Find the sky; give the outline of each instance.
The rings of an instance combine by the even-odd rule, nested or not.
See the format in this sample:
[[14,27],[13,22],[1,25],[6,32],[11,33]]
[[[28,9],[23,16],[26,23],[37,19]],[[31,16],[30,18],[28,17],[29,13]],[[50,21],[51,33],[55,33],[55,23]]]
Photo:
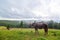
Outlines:
[[60,21],[60,0],[0,0],[0,20],[3,19],[3,20],[8,19],[16,19],[14,20],[19,19],[29,19],[32,20],[30,19],[34,20],[33,19],[37,20],[35,19],[44,20],[51,20]]

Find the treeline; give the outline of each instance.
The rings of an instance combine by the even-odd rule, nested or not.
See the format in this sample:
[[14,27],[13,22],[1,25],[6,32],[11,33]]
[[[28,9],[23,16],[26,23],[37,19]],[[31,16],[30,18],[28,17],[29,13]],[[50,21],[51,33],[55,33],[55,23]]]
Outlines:
[[[11,28],[30,28],[30,23],[32,23],[28,21],[24,22],[26,21],[12,21],[4,20],[0,20],[0,26],[4,26],[7,27],[8,31],[10,27]],[[52,21],[45,22],[47,23],[49,28],[54,29],[60,29],[60,23],[56,22],[55,22],[51,20]],[[37,22],[37,21],[36,20],[36,22]]]
[[21,21],[12,21],[4,20],[0,20],[0,26],[3,26],[13,28],[29,28],[29,24],[27,22]]
[[60,29],[60,22],[58,23],[59,22],[55,22],[51,20],[52,21],[48,21],[48,27],[54,29]]

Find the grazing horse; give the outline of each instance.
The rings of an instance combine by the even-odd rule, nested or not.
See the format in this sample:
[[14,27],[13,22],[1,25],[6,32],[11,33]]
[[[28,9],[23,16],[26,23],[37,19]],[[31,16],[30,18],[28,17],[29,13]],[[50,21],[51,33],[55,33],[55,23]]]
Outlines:
[[31,25],[34,29],[35,27],[35,32],[38,32],[38,29],[42,29],[43,28],[45,32],[45,35],[48,34],[48,29],[47,24],[40,22],[36,22],[38,23],[32,23]]

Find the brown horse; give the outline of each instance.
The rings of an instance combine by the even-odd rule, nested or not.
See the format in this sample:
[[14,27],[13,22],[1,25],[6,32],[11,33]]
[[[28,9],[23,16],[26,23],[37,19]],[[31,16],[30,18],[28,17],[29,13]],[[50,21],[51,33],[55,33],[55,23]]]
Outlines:
[[40,22],[36,22],[38,23],[32,23],[31,25],[34,29],[35,27],[35,32],[38,32],[38,29],[42,29],[43,28],[45,32],[45,35],[48,34],[48,29],[47,24]]

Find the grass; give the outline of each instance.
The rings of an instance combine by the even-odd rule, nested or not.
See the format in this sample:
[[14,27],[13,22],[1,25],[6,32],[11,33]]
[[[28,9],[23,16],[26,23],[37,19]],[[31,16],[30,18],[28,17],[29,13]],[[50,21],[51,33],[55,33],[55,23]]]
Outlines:
[[[60,40],[60,30],[53,29],[49,29],[49,31],[48,35],[44,35],[44,30],[43,29],[39,29],[39,35],[35,35],[34,30],[35,29],[25,28],[12,28],[9,30],[8,31],[5,27],[1,27],[3,28],[0,28],[0,40]],[[4,28],[5,28],[5,29],[4,30]]]

